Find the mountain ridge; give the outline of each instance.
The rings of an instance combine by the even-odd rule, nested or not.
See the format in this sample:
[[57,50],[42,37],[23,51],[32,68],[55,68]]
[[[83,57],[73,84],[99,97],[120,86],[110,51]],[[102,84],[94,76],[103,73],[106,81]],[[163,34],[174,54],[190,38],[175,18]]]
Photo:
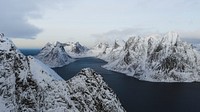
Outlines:
[[[129,39],[126,43],[123,49],[121,49],[115,56],[119,57],[117,59],[109,61],[108,59],[108,64],[104,65],[103,67],[107,69],[124,73],[130,76],[133,76],[141,80],[161,82],[187,82],[200,81],[199,65],[200,59],[199,53],[195,50],[193,48],[191,45],[183,41],[181,41],[178,34],[174,32],[170,32],[168,33],[162,37],[147,37],[143,38],[139,37],[135,37],[129,38]],[[107,57],[109,56],[104,56]]]

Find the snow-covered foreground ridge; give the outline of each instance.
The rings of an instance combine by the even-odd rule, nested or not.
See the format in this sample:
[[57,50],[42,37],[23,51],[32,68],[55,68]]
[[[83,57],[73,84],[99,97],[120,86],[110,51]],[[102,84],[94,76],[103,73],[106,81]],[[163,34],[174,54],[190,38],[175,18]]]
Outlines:
[[101,76],[92,70],[88,68],[83,70],[74,77],[67,81],[65,81],[57,74],[51,69],[33,57],[29,56],[28,57],[19,52],[13,43],[9,39],[0,37],[0,108],[2,112],[7,112],[11,111],[16,112],[26,111],[31,112],[37,111],[38,112],[42,111],[49,112],[121,112],[125,111],[121,105],[118,99],[114,93],[103,80]]
[[200,81],[200,53],[193,49],[192,45],[180,40],[179,35],[173,32],[169,32],[169,33],[163,36],[149,36],[144,38],[138,37],[132,37],[126,42],[124,47],[120,50],[112,50],[111,52],[104,55],[102,59],[105,59],[109,63],[102,67],[107,68],[107,69],[124,73],[130,76],[136,77],[141,80],[161,82],[187,82]]

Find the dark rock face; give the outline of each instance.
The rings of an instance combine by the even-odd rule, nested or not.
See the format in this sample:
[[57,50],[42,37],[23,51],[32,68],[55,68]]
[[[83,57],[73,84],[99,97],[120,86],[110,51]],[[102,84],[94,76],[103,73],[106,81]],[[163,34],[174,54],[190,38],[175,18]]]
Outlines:
[[72,43],[67,43],[65,47],[66,51],[71,54],[73,55],[74,54],[80,55],[86,53],[89,49],[87,47],[83,46],[78,42],[75,43],[71,42]]
[[75,46],[72,46],[72,48],[71,52],[77,53],[77,54],[86,52],[88,49],[85,47],[79,44],[79,42],[77,42],[73,45]]
[[121,46],[115,41],[113,48],[114,49],[116,49]]
[[124,57],[124,61],[127,65],[130,64],[131,60],[129,50],[126,55]]

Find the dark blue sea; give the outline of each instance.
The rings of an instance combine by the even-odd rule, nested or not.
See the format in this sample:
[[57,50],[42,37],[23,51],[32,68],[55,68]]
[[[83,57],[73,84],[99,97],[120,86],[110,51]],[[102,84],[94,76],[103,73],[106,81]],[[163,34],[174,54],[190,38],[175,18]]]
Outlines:
[[24,55],[29,56],[27,55],[32,55],[33,56],[38,54],[40,50],[41,49],[20,49],[20,50]]
[[[107,84],[112,88],[119,98],[124,108],[129,112],[200,112],[200,83],[155,83],[143,81],[140,81],[132,77],[129,77],[123,74],[115,72],[109,71],[103,68],[100,67],[105,64],[106,64],[106,62],[96,58],[91,57],[87,58],[84,58],[78,59],[75,62],[60,68],[54,68],[54,69],[60,76],[66,80],[70,79],[72,77],[76,74],[83,68],[89,67],[93,69],[100,74],[101,74]],[[32,50],[28,49],[30,50],[22,50],[22,52],[26,55],[35,55],[40,51],[34,50],[36,49]]]

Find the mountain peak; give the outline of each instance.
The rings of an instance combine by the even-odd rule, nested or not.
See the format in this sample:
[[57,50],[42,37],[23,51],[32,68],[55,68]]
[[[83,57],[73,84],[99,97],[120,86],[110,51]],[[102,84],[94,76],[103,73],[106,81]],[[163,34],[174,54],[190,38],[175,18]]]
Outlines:
[[3,38],[4,37],[4,33],[0,33],[0,37]]
[[47,45],[46,43],[44,47],[50,47],[54,45],[48,42]]
[[78,42],[76,42],[75,45],[80,45],[80,43]]
[[178,33],[171,31],[172,32],[168,32],[168,33],[163,36],[165,37],[163,37],[161,42],[164,44],[170,45],[174,45],[181,40],[180,39],[180,38]]
[[67,53],[69,53],[70,56],[75,57],[79,57],[80,55],[80,57],[88,51],[88,48],[82,45],[78,42],[70,42],[66,43],[66,46],[64,47]]
[[13,42],[8,39],[9,38],[4,37],[4,34],[1,34],[0,42],[0,46],[1,50],[10,51],[10,52],[18,50],[16,48],[16,47]]
[[121,46],[117,43],[116,39],[113,46],[113,49],[116,49]]
[[71,58],[67,53],[64,48],[64,44],[59,42],[56,42],[55,45],[48,43],[44,46],[40,52],[36,57],[38,59],[49,66],[50,67],[60,67],[68,64],[74,61],[75,60]]
[[62,43],[58,41],[56,41],[55,46],[58,47],[63,47],[67,45],[64,43]]

